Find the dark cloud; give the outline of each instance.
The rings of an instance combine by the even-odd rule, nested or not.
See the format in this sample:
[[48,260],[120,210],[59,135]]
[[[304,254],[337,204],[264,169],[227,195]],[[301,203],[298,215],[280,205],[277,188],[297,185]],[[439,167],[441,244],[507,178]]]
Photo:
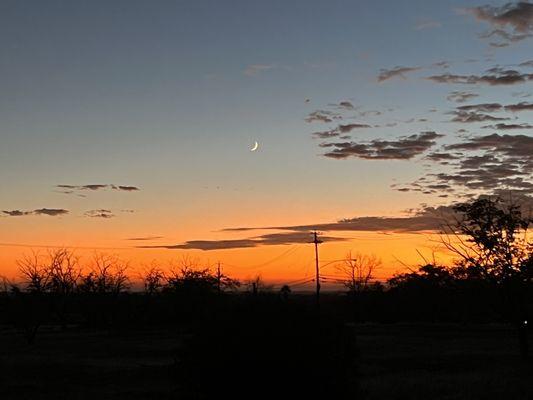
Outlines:
[[64,215],[69,213],[69,211],[64,209],[55,209],[41,208],[43,209],[38,209],[33,211],[34,214],[39,215],[57,216]]
[[515,112],[522,111],[533,111],[533,103],[523,102],[520,103],[507,105],[503,108],[507,111]]
[[[450,171],[429,174],[408,185],[403,185],[402,189],[435,195],[444,190],[448,194],[454,193],[459,196],[470,196],[477,193],[494,193],[498,190],[504,190],[533,195],[533,137],[524,135],[492,134],[465,138],[461,142],[445,145],[444,150],[451,152],[462,152],[457,154],[458,158],[449,162]],[[497,124],[500,129],[516,129],[510,124],[502,127]],[[428,160],[440,162],[439,156],[432,160],[427,156]],[[519,126],[523,129],[524,125]]]
[[495,29],[491,31],[481,35],[480,34],[480,38],[496,38],[501,40],[497,42],[491,42],[489,43],[491,47],[501,48],[509,46],[512,43],[517,42],[523,40],[532,36],[531,34],[518,34],[510,33],[502,29]]
[[533,80],[533,74],[524,73],[514,70],[491,70],[491,72],[484,75],[467,75],[445,74],[431,76],[426,78],[427,79],[437,83],[460,84],[468,84],[472,85],[479,84],[487,84],[492,86],[503,85],[510,85],[527,82]]
[[497,103],[484,103],[480,104],[477,104],[461,106],[457,107],[457,110],[469,111],[486,112],[493,112],[501,110],[503,107],[501,104]]
[[330,111],[324,110],[318,110],[311,112],[305,119],[305,121],[309,123],[316,122],[321,122],[326,123],[333,122],[334,119],[341,119],[340,115],[337,114]]
[[403,79],[407,79],[406,78],[405,74],[407,73],[416,71],[422,69],[419,67],[404,67],[398,66],[391,69],[382,69],[380,70],[380,74],[378,76],[378,82],[382,82],[396,77],[399,77]]
[[350,101],[346,100],[344,101],[340,101],[339,103],[331,104],[331,106],[336,108],[338,109],[352,111],[350,110],[355,110],[356,108]]
[[97,210],[91,210],[87,211],[84,215],[87,217],[94,218],[100,218],[107,219],[112,218],[115,216],[112,212],[111,210],[101,209],[95,209]]
[[226,232],[247,231],[266,229],[277,230],[286,230],[291,232],[301,232],[306,234],[305,237],[310,238],[308,233],[315,230],[329,232],[338,231],[342,232],[357,231],[380,232],[387,231],[401,233],[410,233],[440,230],[444,222],[449,220],[450,216],[453,212],[451,207],[442,206],[437,208],[427,207],[415,211],[410,216],[402,217],[387,217],[371,216],[343,219],[336,222],[305,225],[276,226],[256,228],[250,228],[246,227],[225,229]]
[[117,187],[113,187],[113,189],[118,190],[131,192],[129,191],[136,191],[141,190],[137,187],[133,186],[119,186]]
[[488,121],[500,121],[509,120],[509,118],[499,117],[495,117],[487,114],[479,113],[474,111],[470,112],[466,111],[458,110],[451,113],[456,116],[450,121],[454,122],[467,123],[483,122]]
[[355,123],[353,124],[339,125],[334,129],[326,131],[316,132],[312,133],[312,137],[319,139],[327,139],[340,136],[341,135],[349,133],[355,129],[372,128],[372,126],[365,124],[359,124]]
[[521,67],[529,67],[533,68],[533,60],[529,60],[524,62],[523,62],[518,65]]
[[533,4],[526,2],[517,2],[515,3],[508,3],[500,7],[489,6],[487,5],[468,9],[478,20],[485,21],[496,27],[510,27],[514,32],[529,33],[533,31]]
[[488,129],[505,130],[512,130],[523,129],[521,130],[533,129],[533,125],[524,123],[520,124],[513,124],[499,123],[495,125],[489,125],[481,127],[484,128]]
[[124,191],[136,191],[140,190],[138,187],[134,186],[119,185],[109,184],[99,184],[77,185],[70,185],[62,184],[55,186],[60,189],[65,189],[68,191],[61,192],[67,194],[74,193],[74,191],[84,191],[88,190],[91,191],[95,191],[109,189]]
[[533,137],[522,135],[502,135],[494,133],[496,134],[474,137],[473,137],[464,142],[445,146],[450,150],[488,150],[508,156],[513,156],[520,157],[524,156],[528,157],[533,157]]
[[447,100],[452,101],[459,103],[462,103],[479,96],[479,94],[471,93],[472,92],[457,91],[453,91],[447,96]]
[[[220,240],[192,240],[181,244],[171,245],[147,246],[138,246],[138,248],[158,248],[179,250],[194,249],[207,251],[212,250],[219,250],[243,248],[250,248],[262,246],[310,243],[312,239],[310,232],[302,232],[298,230],[288,232],[272,233],[254,237],[242,239]],[[337,237],[321,236],[321,240],[325,242],[338,241],[342,241],[347,239]]]
[[314,132],[311,134],[314,138],[319,139],[327,139],[335,137],[338,137],[340,133],[336,130],[332,130],[328,131]]
[[348,133],[355,129],[371,128],[371,126],[367,124],[361,124],[353,123],[355,124],[339,125],[337,129],[338,129],[340,133]]
[[164,237],[160,236],[146,236],[144,237],[135,237],[126,239],[126,240],[133,241],[147,241],[161,239]]
[[323,155],[327,157],[338,159],[343,159],[353,157],[363,159],[386,160],[391,160],[395,159],[402,160],[412,159],[416,156],[421,154],[436,144],[436,139],[444,136],[435,132],[421,132],[423,133],[402,137],[394,141],[381,140],[377,139],[366,143],[345,142],[329,143],[320,144],[323,148],[334,148]]
[[31,215],[34,213],[30,211],[11,210],[3,210],[2,213],[8,216],[14,217],[21,216]]
[[435,152],[428,154],[426,157],[426,159],[437,162],[455,160],[459,158],[459,156],[458,155],[447,152],[446,153],[442,152]]
[[69,213],[69,211],[64,209],[58,209],[42,208],[31,211],[27,211],[13,210],[9,211],[5,210],[1,212],[7,216],[17,217],[18,216],[41,215],[54,216],[58,216],[65,215]]

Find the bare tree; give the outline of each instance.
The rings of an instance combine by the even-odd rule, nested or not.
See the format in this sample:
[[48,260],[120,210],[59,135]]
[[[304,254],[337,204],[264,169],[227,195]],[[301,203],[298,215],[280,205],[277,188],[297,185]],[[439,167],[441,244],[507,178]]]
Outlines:
[[40,255],[35,251],[30,255],[25,255],[23,259],[16,261],[19,267],[19,271],[22,277],[25,293],[15,286],[12,287],[13,296],[12,313],[11,317],[16,328],[20,329],[23,333],[28,343],[33,344],[36,338],[39,328],[46,321],[48,314],[48,310],[46,298],[44,297],[49,287],[50,278],[49,271],[42,262]]
[[161,289],[165,286],[165,282],[166,278],[165,274],[156,264],[152,263],[152,264],[149,268],[145,270],[141,277],[144,287],[145,293],[151,296],[161,291]]
[[127,275],[128,263],[120,259],[118,256],[101,253],[95,253],[93,259],[90,272],[82,276],[80,284],[80,290],[84,292],[91,292],[103,294],[118,294],[127,290],[130,286],[130,281]]
[[346,288],[348,288],[352,302],[352,309],[354,321],[358,321],[360,317],[360,301],[359,297],[361,292],[368,289],[373,277],[374,272],[381,266],[382,262],[376,255],[368,255],[360,253],[352,253],[350,250],[341,264],[336,265],[337,272],[342,276],[341,281]]
[[79,263],[79,259],[73,251],[61,248],[63,249],[50,250],[48,253],[48,259],[45,268],[49,279],[48,286],[50,291],[56,294],[69,295],[75,291],[79,279],[81,275],[81,269]]
[[375,271],[382,265],[382,261],[377,256],[358,253],[352,253],[350,250],[341,264],[336,265],[336,271],[342,275],[342,282],[346,288],[348,288],[350,292],[359,292],[368,288],[374,276]]
[[17,261],[19,269],[26,291],[34,293],[44,293],[48,288],[50,279],[49,270],[42,263],[40,255],[36,252],[32,252],[32,255],[25,255],[22,259]]
[[246,283],[247,290],[250,292],[254,295],[256,295],[261,292],[268,292],[272,291],[273,287],[272,285],[268,285],[264,280],[261,275],[257,275],[251,279],[247,280]]

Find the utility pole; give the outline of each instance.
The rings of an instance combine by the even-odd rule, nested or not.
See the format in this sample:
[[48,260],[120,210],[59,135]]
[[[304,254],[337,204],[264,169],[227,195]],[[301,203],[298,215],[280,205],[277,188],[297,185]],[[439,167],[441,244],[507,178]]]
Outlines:
[[218,262],[217,269],[217,289],[219,296],[221,292],[221,280],[222,276],[221,269],[221,264],[222,263]]
[[323,242],[322,241],[318,239],[318,234],[315,230],[313,233],[313,242],[315,246],[315,256],[316,278],[315,276],[316,282],[316,303],[318,309],[320,305],[320,277],[319,264],[318,245]]

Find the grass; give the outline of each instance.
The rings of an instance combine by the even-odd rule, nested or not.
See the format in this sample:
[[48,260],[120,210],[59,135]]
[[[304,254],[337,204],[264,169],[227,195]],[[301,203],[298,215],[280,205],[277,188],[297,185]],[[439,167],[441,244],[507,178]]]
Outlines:
[[[360,324],[355,327],[358,354],[357,379],[361,399],[457,400],[476,399],[533,399],[533,363],[521,361],[517,354],[517,344],[513,331],[502,325],[481,325],[469,326],[434,324]],[[33,346],[28,346],[21,335],[9,329],[2,329],[0,333],[0,395],[2,399],[56,399],[155,399],[161,400],[183,398],[183,377],[176,366],[177,356],[185,338],[183,333],[164,329],[114,333],[72,329],[65,332],[54,330],[42,330]],[[239,375],[228,387],[239,387]]]

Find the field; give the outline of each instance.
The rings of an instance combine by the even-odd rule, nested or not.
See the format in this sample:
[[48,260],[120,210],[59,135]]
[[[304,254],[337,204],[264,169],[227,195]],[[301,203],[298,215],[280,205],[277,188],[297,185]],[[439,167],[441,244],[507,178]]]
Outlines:
[[[481,325],[469,326],[434,324],[362,324],[352,327],[356,331],[357,355],[356,369],[358,394],[355,398],[372,399],[533,399],[533,363],[521,361],[517,355],[516,342],[513,332],[503,325]],[[6,327],[1,332],[1,394],[3,399],[171,399],[184,398],[184,375],[181,369],[179,355],[186,337],[183,333],[171,330],[140,330],[133,332],[101,332],[71,328],[65,331],[43,329],[34,345],[28,346],[21,335]],[[241,382],[236,374],[223,391],[240,391]]]

